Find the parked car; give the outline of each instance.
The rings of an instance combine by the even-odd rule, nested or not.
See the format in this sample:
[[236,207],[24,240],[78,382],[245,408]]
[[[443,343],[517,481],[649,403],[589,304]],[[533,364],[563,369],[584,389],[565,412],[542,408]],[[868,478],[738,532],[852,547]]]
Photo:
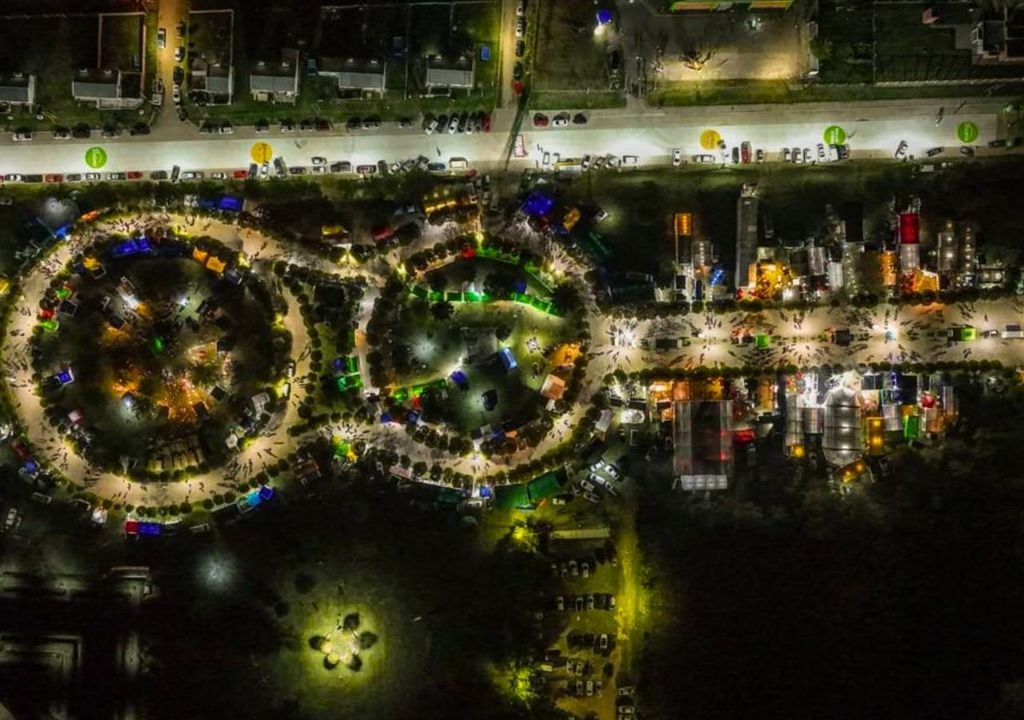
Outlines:
[[541,113],[535,113],[533,117],[533,125],[540,128],[548,126],[549,122],[549,118],[545,114]]
[[524,17],[517,17],[515,25],[515,36],[518,40],[524,38],[526,30],[526,23]]
[[552,124],[553,127],[567,127],[570,123],[570,115],[566,112],[557,114],[553,119]]
[[826,159],[826,154],[825,147],[823,143],[817,143],[817,158],[818,162],[824,162]]
[[340,161],[330,164],[330,171],[333,173],[352,172],[352,167],[351,162],[347,161]]
[[184,60],[186,51],[184,46],[178,46],[175,51],[174,57],[175,61],[180,63]]
[[749,164],[752,159],[751,149],[751,145],[749,141],[745,141],[741,143],[740,149],[741,155],[741,160],[743,164]]
[[459,129],[459,117],[457,114],[453,114],[450,119],[447,129],[448,134],[455,134]]
[[327,165],[327,158],[320,156],[312,156],[311,161],[312,165],[316,166],[323,165]]
[[25,142],[33,140],[33,132],[26,130],[19,130],[14,132],[12,137],[15,142]]
[[166,28],[158,28],[157,38],[158,48],[163,50],[166,46]]
[[973,147],[967,146],[961,146],[959,150],[960,154],[968,157],[972,157],[975,155],[975,151]]
[[515,48],[515,58],[523,58],[525,54],[525,41],[520,39],[516,41]]
[[52,134],[54,139],[62,140],[71,139],[71,134],[67,129],[59,128],[54,130]]
[[524,73],[524,69],[523,65],[521,61],[516,61],[513,67],[512,76],[514,80],[518,80],[522,79]]
[[222,180],[226,179],[226,173],[222,172],[214,172],[209,176],[214,180]]
[[810,148],[804,148],[803,150],[802,159],[805,164],[811,163],[811,153]]
[[180,176],[182,180],[196,180],[204,178],[204,171],[183,171]]
[[60,174],[46,174],[44,177],[44,181],[48,183],[59,183],[63,181],[64,177]]
[[439,123],[436,118],[430,118],[427,122],[424,128],[425,134],[430,135],[434,133],[438,129]]
[[907,154],[908,144],[905,140],[901,140],[894,154],[895,159],[900,160],[907,160]]

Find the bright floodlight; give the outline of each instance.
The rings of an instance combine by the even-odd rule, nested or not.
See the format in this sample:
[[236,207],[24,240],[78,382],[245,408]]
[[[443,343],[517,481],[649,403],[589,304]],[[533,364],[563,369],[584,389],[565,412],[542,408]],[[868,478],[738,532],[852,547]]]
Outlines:
[[208,555],[200,566],[200,577],[206,586],[212,589],[221,590],[229,586],[235,578],[235,568],[230,559],[222,555]]

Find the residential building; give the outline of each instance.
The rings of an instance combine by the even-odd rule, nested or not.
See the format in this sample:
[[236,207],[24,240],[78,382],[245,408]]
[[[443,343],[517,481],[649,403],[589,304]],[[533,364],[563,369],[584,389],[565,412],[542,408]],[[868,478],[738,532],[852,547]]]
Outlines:
[[94,103],[98,109],[134,109],[143,103],[141,93],[135,95],[127,90],[124,73],[120,70],[108,68],[100,69],[80,69],[74,72],[72,83],[72,96],[76,101]]
[[325,57],[320,59],[318,75],[322,77],[330,77],[335,78],[339,93],[376,93],[382,96],[386,89],[386,62],[378,59],[362,60],[350,58]]
[[28,74],[20,72],[0,74],[0,102],[5,103],[10,106],[29,106],[35,103],[36,78],[35,74]]
[[249,76],[249,87],[252,98],[257,101],[265,102],[294,104],[298,97],[300,82],[299,54],[297,50],[283,50],[280,61],[258,61],[252,66]]
[[474,85],[475,73],[475,58],[468,58],[464,56],[454,61],[447,61],[439,57],[431,58],[427,60],[425,79],[425,85],[428,93],[433,93],[437,90],[472,89]]
[[208,105],[225,105],[231,103],[233,96],[233,86],[234,74],[232,65],[225,66],[219,63],[211,64],[201,59],[197,59],[191,63],[192,75],[190,89],[194,92],[203,92],[206,96]]
[[976,65],[1011,65],[1024,63],[1024,13],[1020,9],[1003,7],[989,12],[982,6],[970,3],[944,2],[925,6],[921,21],[932,29],[952,31],[954,49],[970,52],[971,64]]

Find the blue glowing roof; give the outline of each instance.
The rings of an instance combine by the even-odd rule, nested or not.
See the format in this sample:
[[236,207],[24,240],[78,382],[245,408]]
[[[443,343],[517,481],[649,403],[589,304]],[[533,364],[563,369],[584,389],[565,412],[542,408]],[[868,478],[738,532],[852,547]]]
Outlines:
[[111,255],[115,257],[126,257],[138,254],[148,253],[152,251],[150,241],[146,238],[139,238],[125,241],[114,246],[111,250]]
[[507,371],[515,370],[518,366],[517,361],[509,348],[502,348],[498,353],[502,363]]
[[541,217],[545,216],[550,212],[554,205],[554,198],[539,191],[533,191],[526,199],[523,205],[523,210],[527,215],[535,217]]

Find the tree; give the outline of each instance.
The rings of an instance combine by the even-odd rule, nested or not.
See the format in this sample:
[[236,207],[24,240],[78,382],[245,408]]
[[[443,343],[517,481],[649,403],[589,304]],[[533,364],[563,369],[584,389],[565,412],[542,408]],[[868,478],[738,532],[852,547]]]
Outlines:
[[445,321],[450,319],[454,314],[455,307],[451,302],[445,301],[441,301],[434,303],[431,307],[431,313],[438,321]]

